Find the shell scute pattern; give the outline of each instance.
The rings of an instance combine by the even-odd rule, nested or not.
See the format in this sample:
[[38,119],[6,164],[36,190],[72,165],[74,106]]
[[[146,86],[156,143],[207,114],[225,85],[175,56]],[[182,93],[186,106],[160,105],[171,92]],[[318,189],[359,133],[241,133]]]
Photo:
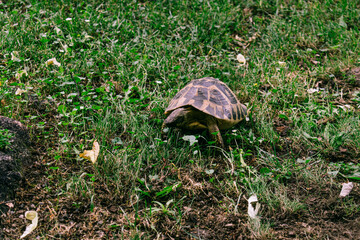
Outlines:
[[245,116],[246,114],[245,112],[245,115],[244,115],[242,111],[241,112],[242,108],[240,107],[239,106],[239,105],[236,106],[237,110],[237,117],[235,118],[240,119],[241,119],[242,116]]
[[218,105],[223,105],[221,106],[229,105],[229,103],[228,98],[227,98],[216,89],[212,89],[211,92],[209,101]]
[[233,94],[226,85],[222,84],[218,84],[217,86],[220,91],[229,99],[231,104],[237,104],[238,102],[238,101]]
[[208,78],[204,78],[202,79],[194,80],[192,83],[193,86],[198,86],[209,87],[213,85],[214,85],[214,79]]
[[205,109],[207,113],[214,116],[215,114],[215,109],[213,106],[212,107],[210,103]]
[[220,118],[217,116],[219,116],[223,115],[223,111],[222,111],[221,107],[217,106],[216,109],[216,117]]
[[186,86],[182,89],[173,97],[172,102],[173,102],[178,99],[182,97],[184,94],[184,93],[188,92],[188,90],[192,87],[188,86]]
[[223,112],[224,116],[225,117],[230,120],[232,119],[231,112],[228,110],[230,109],[224,108],[224,114]]
[[193,87],[190,87],[190,88],[187,92],[183,97],[183,98],[188,99],[193,99],[194,96],[198,89]]
[[204,102],[203,101],[208,99],[208,94],[209,96],[208,89],[206,88],[198,87],[197,90],[197,94],[192,98],[196,101],[200,101]]
[[232,113],[233,118],[232,116],[233,119],[238,119],[238,117],[236,113],[236,111],[237,109],[233,107],[232,109],[231,107]]
[[192,104],[195,108],[199,109],[203,106],[204,102],[203,100],[194,100],[194,103]]
[[240,103],[232,91],[224,83],[217,79],[209,77],[198,79],[192,81],[177,93],[170,103],[165,112],[167,114],[176,109],[185,106],[191,106],[210,115],[223,120],[231,122],[239,122],[246,114],[246,110]]

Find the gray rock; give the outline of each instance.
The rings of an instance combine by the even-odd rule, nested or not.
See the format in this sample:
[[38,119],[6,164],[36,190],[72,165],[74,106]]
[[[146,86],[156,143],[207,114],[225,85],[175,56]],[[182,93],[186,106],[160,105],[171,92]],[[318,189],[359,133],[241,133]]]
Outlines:
[[[8,129],[5,139],[4,136],[4,131],[0,132],[1,136],[0,137],[0,203],[9,200],[13,199],[15,191],[19,184],[22,178],[22,173],[23,167],[30,163],[30,158],[31,156],[29,150],[30,144],[30,140],[28,132],[25,126],[18,121],[6,117],[0,116],[0,130]],[[4,142],[9,143],[5,146]]]

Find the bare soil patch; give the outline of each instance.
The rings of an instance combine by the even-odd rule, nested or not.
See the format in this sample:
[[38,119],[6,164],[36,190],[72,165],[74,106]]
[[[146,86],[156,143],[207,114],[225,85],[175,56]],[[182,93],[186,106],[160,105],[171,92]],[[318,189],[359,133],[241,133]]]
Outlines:
[[[133,227],[141,229],[144,239],[152,239],[159,236],[163,239],[258,239],[249,228],[247,213],[247,202],[245,196],[241,197],[236,214],[223,206],[229,197],[236,200],[238,196],[231,194],[226,197],[208,181],[204,174],[194,171],[190,172],[185,170],[181,173],[181,178],[184,185],[179,195],[187,195],[181,207],[182,217],[178,218],[164,214],[154,214],[152,224],[145,217],[137,217],[133,207],[129,203],[129,199],[125,196],[121,199],[113,197],[111,189],[105,189],[100,185],[96,185],[96,196],[93,200],[95,208],[91,208],[90,198],[60,195],[58,191],[52,191],[49,177],[46,173],[44,162],[39,160],[34,162],[28,170],[15,200],[7,203],[11,207],[9,212],[2,214],[1,222],[2,228],[1,239],[15,239],[19,237],[28,223],[23,216],[26,210],[37,210],[40,214],[39,226],[33,235],[39,234],[39,229],[46,234],[45,238],[100,239],[111,239],[115,237],[130,239],[133,235]],[[289,190],[288,194],[290,198],[297,198],[306,205],[305,209],[289,214],[285,212],[273,212],[266,208],[266,203],[262,203],[263,211],[262,222],[269,222],[272,226],[268,233],[261,238],[263,239],[360,239],[360,210],[348,212],[346,200],[338,198],[339,189],[331,188],[329,183],[322,186],[310,185],[305,182],[290,182],[286,184]],[[360,204],[360,192],[356,185],[350,197],[354,203]],[[159,201],[166,203],[166,198]],[[66,166],[71,169],[71,165]],[[178,174],[174,172],[170,174]]]
[[[325,185],[324,187],[316,186],[310,186],[304,182],[299,182],[295,183],[290,183],[287,189],[299,189],[298,186],[303,184],[302,192],[288,192],[289,196],[293,198],[299,198],[301,202],[306,203],[306,208],[298,213],[289,215],[285,214],[272,214],[269,218],[274,223],[273,227],[275,239],[360,239],[360,233],[359,225],[360,221],[360,209],[350,214],[346,200],[338,197],[339,193],[339,189],[335,189]],[[356,203],[360,204],[360,193],[359,189],[355,187],[353,191],[349,197]]]

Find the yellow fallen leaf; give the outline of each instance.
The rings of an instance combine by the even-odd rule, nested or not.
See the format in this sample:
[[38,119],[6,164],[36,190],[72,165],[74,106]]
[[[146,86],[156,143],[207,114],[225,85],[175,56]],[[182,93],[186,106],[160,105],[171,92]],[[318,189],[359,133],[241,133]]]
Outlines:
[[31,224],[27,226],[25,231],[20,238],[21,239],[28,235],[29,234],[37,227],[38,221],[38,213],[35,211],[28,211],[24,213],[26,214],[25,215],[26,219],[31,220],[32,220],[32,224]]
[[62,65],[55,59],[57,58],[52,58],[48,60],[44,63],[47,65],[55,65],[59,67],[60,66]]
[[84,150],[84,152],[79,155],[81,157],[85,159],[89,160],[94,164],[97,160],[100,151],[100,147],[97,141],[95,140],[93,144],[93,146],[92,150]]

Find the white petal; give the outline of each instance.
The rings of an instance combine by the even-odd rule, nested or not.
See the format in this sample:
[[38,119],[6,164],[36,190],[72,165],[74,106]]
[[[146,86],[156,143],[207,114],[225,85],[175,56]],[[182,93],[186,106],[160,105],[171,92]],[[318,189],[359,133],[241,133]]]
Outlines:
[[25,90],[21,90],[23,89],[18,88],[15,93],[15,95],[22,95],[22,93],[28,92]]
[[209,175],[213,174],[214,173],[214,169],[208,169],[204,171]]
[[48,60],[44,63],[47,65],[55,65],[59,67],[60,66],[62,65],[55,59],[57,58],[52,58]]
[[278,64],[281,66],[286,66],[286,62],[279,61]]
[[258,200],[256,195],[255,194],[253,195],[248,199],[248,203],[257,202]]
[[[257,196],[255,194],[251,196],[248,200],[248,213],[249,217],[254,219],[258,218],[257,214],[259,210],[261,205],[258,202]],[[256,205],[255,210],[251,203],[254,203],[252,202],[256,202]]]
[[312,89],[308,89],[307,92],[311,94],[319,91],[318,89],[310,88]]
[[238,54],[237,57],[238,62],[242,65],[245,65],[246,64],[246,60],[244,56],[242,54]]
[[189,141],[190,142],[190,146],[192,146],[194,143],[198,142],[198,141],[194,135],[186,135],[181,138],[185,141]]
[[343,183],[342,185],[342,189],[341,192],[339,196],[342,197],[346,197],[351,191],[353,187],[353,183],[351,182],[347,183]]
[[25,211],[25,216],[28,220],[32,220],[32,224],[28,225],[26,228],[26,229],[20,238],[21,239],[28,235],[29,234],[37,227],[38,221],[38,213],[35,211],[27,211],[26,213]]

